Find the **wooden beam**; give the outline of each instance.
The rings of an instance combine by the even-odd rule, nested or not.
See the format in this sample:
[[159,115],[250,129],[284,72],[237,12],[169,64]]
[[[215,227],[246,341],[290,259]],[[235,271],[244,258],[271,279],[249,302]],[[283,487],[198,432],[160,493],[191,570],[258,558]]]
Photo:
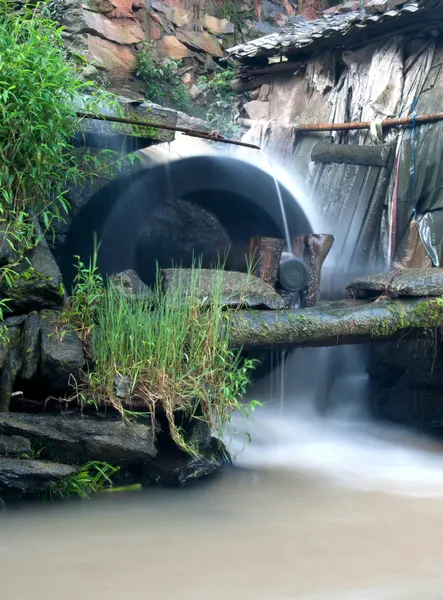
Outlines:
[[318,143],[312,148],[311,157],[311,161],[327,164],[335,163],[339,164],[358,165],[385,167],[387,163],[389,148],[382,146],[360,145],[334,144],[328,143]]

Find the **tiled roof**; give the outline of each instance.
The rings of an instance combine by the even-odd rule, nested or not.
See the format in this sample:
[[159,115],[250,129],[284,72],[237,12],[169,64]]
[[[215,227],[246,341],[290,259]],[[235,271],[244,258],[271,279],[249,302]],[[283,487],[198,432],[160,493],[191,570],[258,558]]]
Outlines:
[[[421,2],[409,2],[399,8],[389,9],[378,9],[378,14],[373,13],[377,6],[383,6],[383,2],[375,3],[379,0],[373,0],[361,8],[347,12],[338,12],[334,14],[325,14],[318,19],[310,21],[300,16],[290,18],[287,25],[279,31],[232,48],[227,51],[229,58],[233,58],[241,61],[250,58],[265,56],[269,57],[282,54],[313,53],[321,43],[329,39],[330,45],[342,45],[350,38],[350,34],[362,34],[365,29],[365,39],[371,35],[376,36],[382,25],[392,24],[394,29],[415,20],[413,15],[427,7]],[[443,19],[443,11],[441,6],[439,10]]]

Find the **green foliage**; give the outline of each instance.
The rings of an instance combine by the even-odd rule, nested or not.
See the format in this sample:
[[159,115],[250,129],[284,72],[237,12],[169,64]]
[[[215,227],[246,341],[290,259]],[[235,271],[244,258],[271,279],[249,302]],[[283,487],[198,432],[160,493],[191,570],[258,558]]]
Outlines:
[[[242,359],[240,351],[231,348],[229,328],[225,326],[226,314],[222,307],[222,271],[217,271],[212,298],[203,305],[198,296],[200,269],[196,267],[192,271],[190,283],[185,286],[181,270],[177,269],[177,281],[172,290],[163,295],[159,281],[151,296],[137,297],[127,294],[110,282],[105,294],[97,305],[96,326],[92,332],[94,365],[88,376],[87,386],[88,394],[100,406],[111,404],[125,416],[132,403],[145,408],[145,412],[153,416],[158,405],[163,409],[167,417],[172,437],[179,447],[191,454],[196,454],[197,450],[186,443],[181,429],[175,417],[203,419],[222,435],[234,410],[248,416],[256,403],[245,404],[240,401],[245,392],[254,361]],[[116,376],[129,382],[130,394],[124,404],[116,395],[114,384]]]
[[0,1],[0,221],[7,229],[10,239],[19,255],[36,243],[36,234],[32,213],[37,216],[48,231],[54,218],[59,218],[69,209],[63,192],[65,182],[78,176],[78,165],[71,151],[70,143],[77,120],[73,106],[73,100],[81,91],[84,85],[77,71],[66,59],[62,44],[62,32],[54,22],[33,11],[27,11],[25,15],[17,17],[10,9],[7,0]]
[[103,280],[102,276],[98,273],[97,262],[98,246],[95,238],[94,246],[95,248],[94,253],[87,265],[80,261],[80,257],[75,257],[77,260],[77,273],[74,280],[74,287],[73,294],[69,302],[69,307],[64,313],[65,321],[73,325],[82,339],[86,342],[95,323],[99,304],[103,300],[105,292]]
[[206,117],[209,121],[215,130],[227,137],[232,137],[236,135],[240,132],[239,126],[235,123],[234,116],[235,107],[234,103],[234,99],[236,95],[231,86],[232,82],[236,77],[236,73],[234,68],[230,66],[226,69],[215,73],[212,79],[202,76],[199,79],[198,85],[205,95],[206,107]]
[[74,497],[79,497],[83,499],[89,499],[92,494],[107,488],[112,488],[112,477],[121,469],[104,462],[94,461],[90,461],[81,467],[79,472],[51,485],[49,492],[49,499],[66,499]]
[[145,82],[145,95],[148,100],[152,102],[170,105],[174,108],[185,111],[189,111],[191,107],[190,96],[187,88],[183,83],[179,71],[181,62],[173,60],[160,60],[156,57],[153,43],[146,43],[142,49],[138,52],[136,64],[134,70],[134,74]]

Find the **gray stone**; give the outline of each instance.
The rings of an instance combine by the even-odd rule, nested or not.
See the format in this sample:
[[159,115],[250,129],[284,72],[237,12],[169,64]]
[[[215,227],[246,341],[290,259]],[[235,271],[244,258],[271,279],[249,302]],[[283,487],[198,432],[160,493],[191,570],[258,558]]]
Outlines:
[[102,461],[112,463],[141,464],[148,463],[157,455],[153,427],[141,423],[128,425],[119,417],[111,418],[81,416],[77,414],[39,415],[16,413],[0,413],[0,434],[9,435],[20,435],[30,440],[33,449],[38,450],[40,458],[61,462],[82,464],[90,460]]
[[31,312],[28,316],[24,325],[23,334],[23,366],[20,375],[20,379],[27,381],[34,379],[38,373],[40,364],[41,346],[41,338],[40,334],[41,330],[39,316],[37,312]]
[[167,486],[176,487],[180,487],[206,477],[215,473],[230,461],[228,453],[222,443],[218,440],[212,438],[211,445],[197,457],[186,456],[178,457],[171,457],[164,455],[155,460],[149,467],[149,478],[155,483]]
[[15,498],[23,496],[38,496],[48,488],[52,484],[76,473],[78,469],[74,467],[66,465],[48,462],[29,460],[25,460],[10,458],[0,458],[0,497],[7,499],[11,497]]
[[122,400],[126,400],[129,399],[131,392],[131,381],[129,377],[118,374],[114,378],[114,392],[116,397]]
[[258,100],[254,100],[244,104],[244,108],[248,116],[252,120],[260,120],[269,118],[269,102],[263,102]]
[[120,290],[129,295],[133,295],[138,297],[153,298],[153,291],[150,287],[143,283],[137,274],[134,270],[128,270],[109,277],[111,282]]
[[14,313],[26,313],[38,309],[63,305],[65,297],[61,273],[48,247],[44,245],[40,245],[29,253],[28,257],[15,269],[19,276],[12,287],[9,287],[5,281],[0,282],[0,298],[9,298],[8,310]]
[[81,371],[85,363],[85,358],[82,344],[75,331],[60,323],[60,312],[48,310],[42,310],[39,316],[41,331],[41,356],[40,377],[42,382],[51,394],[62,395],[72,390],[71,386],[74,378],[78,383]]
[[353,280],[346,287],[354,297],[366,297],[377,296],[385,290],[386,286],[389,294],[392,297],[402,296],[403,297],[416,297],[439,296],[443,295],[443,268],[413,268],[403,270],[380,273],[361,277]]
[[22,339],[22,333],[20,327],[12,327],[8,329],[7,354],[0,373],[0,411],[8,411],[15,382],[23,364],[21,343]]
[[14,436],[16,435],[8,436],[0,435],[0,455],[13,456],[20,456],[26,453],[31,452],[31,444],[29,440],[21,436]]
[[27,317],[26,315],[19,315],[15,316],[4,318],[4,322],[7,327],[19,327],[23,325],[26,321]]
[[233,271],[222,272],[209,269],[203,269],[196,275],[192,275],[192,269],[164,269],[161,271],[163,289],[166,294],[174,290],[180,282],[183,295],[188,295],[193,281],[197,287],[197,296],[203,305],[209,304],[213,295],[215,287],[219,284],[219,278],[222,278],[222,295],[221,302],[223,306],[255,308],[261,307],[275,310],[285,308],[285,300],[275,291],[273,287],[255,276]]

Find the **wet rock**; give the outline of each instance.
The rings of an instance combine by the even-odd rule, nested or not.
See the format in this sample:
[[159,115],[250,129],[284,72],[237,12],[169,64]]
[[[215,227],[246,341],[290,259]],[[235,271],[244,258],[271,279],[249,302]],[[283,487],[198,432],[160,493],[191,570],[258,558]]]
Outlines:
[[163,289],[166,294],[175,288],[180,280],[184,297],[188,294],[193,280],[195,281],[198,289],[197,294],[203,305],[209,303],[220,276],[222,276],[222,305],[229,307],[241,306],[251,308],[263,307],[273,310],[285,308],[285,301],[274,289],[271,285],[254,276],[243,273],[226,271],[221,274],[218,270],[202,269],[197,277],[190,269],[163,269],[161,272]]
[[49,307],[62,306],[65,299],[65,294],[60,271],[48,247],[39,244],[16,269],[19,276],[12,287],[8,287],[5,281],[0,282],[0,298],[9,298],[8,309],[15,313],[27,313],[33,310]]
[[23,496],[38,496],[48,488],[51,484],[61,480],[77,472],[77,468],[71,466],[49,462],[30,460],[25,460],[10,458],[0,458],[0,497],[6,499],[13,497],[15,498]]
[[31,452],[31,444],[29,440],[21,436],[6,436],[0,435],[0,455],[7,456],[20,456],[27,453]]
[[201,420],[193,419],[192,422],[185,427],[186,433],[186,442],[199,452],[201,452],[210,449],[212,441],[212,433],[211,428],[207,422]]
[[20,379],[27,381],[34,379],[38,373],[40,364],[41,346],[41,339],[40,335],[41,329],[39,316],[37,312],[33,312],[28,315],[23,328],[23,366],[20,375]]
[[17,316],[8,317],[4,319],[4,323],[8,328],[13,327],[20,327],[25,323],[27,319],[27,315],[15,315]]
[[6,357],[0,372],[0,411],[8,411],[14,386],[17,377],[22,368],[23,362],[21,343],[22,339],[22,333],[20,327],[10,327],[7,332],[7,342],[4,344],[7,346]]
[[82,464],[90,460],[103,461],[111,463],[142,464],[150,462],[157,454],[155,445],[153,428],[149,425],[141,424],[128,425],[119,417],[90,417],[73,414],[47,415],[37,415],[17,413],[2,413],[0,417],[0,434],[9,435],[17,435],[27,438],[31,443],[33,449],[40,451],[39,456],[44,459],[77,464]]
[[41,334],[41,353],[40,376],[42,382],[51,394],[62,395],[72,390],[71,385],[73,377],[78,382],[80,373],[85,363],[85,358],[82,344],[76,333],[61,323],[60,313],[48,310],[42,310],[39,315]]
[[352,295],[358,298],[371,297],[377,296],[384,292],[386,288],[391,297],[401,296],[406,297],[415,297],[438,296],[443,295],[443,269],[437,268],[413,268],[409,269],[387,272],[360,277],[353,280],[346,287]]
[[229,463],[229,456],[223,444],[216,439],[212,438],[210,446],[198,457],[184,456],[180,457],[162,456],[155,460],[149,467],[149,478],[155,483],[167,486],[179,487],[194,482],[199,479],[204,478],[215,473],[222,468],[225,464]]
[[110,279],[116,287],[126,294],[138,297],[153,298],[153,290],[148,286],[142,282],[137,273],[133,270],[128,270],[112,276]]

